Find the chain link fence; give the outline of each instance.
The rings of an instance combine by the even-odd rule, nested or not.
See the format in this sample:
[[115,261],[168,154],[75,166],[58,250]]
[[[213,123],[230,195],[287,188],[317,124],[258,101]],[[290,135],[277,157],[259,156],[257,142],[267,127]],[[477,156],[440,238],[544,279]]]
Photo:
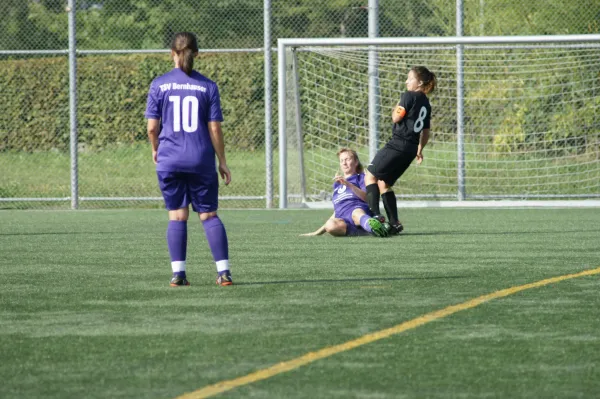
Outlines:
[[[196,32],[202,52],[195,64],[196,68],[219,84],[225,121],[223,125],[229,166],[233,174],[233,184],[221,189],[221,207],[266,207],[266,182],[264,26],[265,4],[264,0],[77,0],[76,4],[78,157],[77,167],[81,208],[100,207],[162,207],[146,134],[146,125],[143,115],[148,87],[153,78],[172,69],[172,62],[167,51],[172,34],[184,30]],[[70,208],[71,180],[69,105],[69,34],[67,0],[3,0],[0,5],[0,101],[3,105],[0,121],[0,208]],[[596,0],[557,2],[550,0],[463,0],[464,35],[528,35],[600,33],[600,3]],[[271,0],[269,9],[272,47],[280,37],[366,37],[369,30],[369,0],[339,0],[328,2],[313,0]],[[378,30],[380,37],[451,36],[456,35],[456,3],[445,0],[414,0],[410,2],[380,0],[371,4],[377,4]],[[273,98],[273,121],[277,120],[276,102]],[[277,166],[277,151],[272,154],[273,164]],[[276,135],[273,131],[273,149],[277,148]],[[273,170],[276,194],[277,171]],[[273,61],[273,83],[277,72]]]

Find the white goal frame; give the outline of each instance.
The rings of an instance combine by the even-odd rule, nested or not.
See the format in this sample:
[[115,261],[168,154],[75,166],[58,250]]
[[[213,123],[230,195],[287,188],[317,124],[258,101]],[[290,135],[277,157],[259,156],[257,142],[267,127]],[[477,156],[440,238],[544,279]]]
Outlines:
[[[277,55],[278,59],[278,95],[279,209],[288,209],[288,198],[287,177],[288,173],[287,156],[287,130],[286,112],[288,103],[286,97],[287,89],[287,56],[290,49],[301,46],[309,47],[354,46],[429,45],[456,45],[457,69],[457,86],[456,91],[457,107],[456,111],[458,183],[455,201],[401,201],[398,206],[433,207],[445,207],[449,206],[466,207],[521,207],[525,206],[544,207],[600,207],[600,193],[585,196],[586,199],[556,200],[551,198],[564,198],[564,196],[541,196],[532,201],[512,198],[504,198],[500,201],[480,201],[484,198],[473,197],[474,201],[470,201],[465,193],[464,123],[463,114],[464,105],[463,58],[463,45],[488,45],[497,44],[508,45],[513,44],[570,43],[600,46],[600,34],[583,35],[510,36],[448,37],[382,38],[320,38],[312,39],[292,38],[278,39]],[[377,148],[378,126],[373,126],[373,118],[369,115],[369,141],[370,157],[374,155],[373,150]],[[372,88],[373,80],[369,79],[369,113],[377,111],[370,105],[376,102],[374,98],[375,92]],[[331,204],[309,204],[302,193],[302,203],[308,207],[330,208]],[[370,62],[377,62],[376,57],[369,57]],[[300,162],[302,162],[302,145],[300,145]],[[303,164],[299,167],[303,171]],[[295,109],[299,109],[298,103]]]

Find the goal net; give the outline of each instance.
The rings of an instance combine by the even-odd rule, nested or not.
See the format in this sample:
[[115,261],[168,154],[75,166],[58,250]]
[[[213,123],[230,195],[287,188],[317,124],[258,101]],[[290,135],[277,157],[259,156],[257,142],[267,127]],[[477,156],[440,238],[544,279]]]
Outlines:
[[[410,67],[422,64],[437,75],[438,87],[429,97],[432,105],[431,139],[424,151],[424,162],[418,166],[414,162],[393,189],[400,200],[587,199],[600,198],[600,45],[596,43],[545,43],[541,44],[511,44],[461,45],[462,57],[457,58],[457,45],[337,46],[295,46],[286,55],[286,112],[287,190],[289,202],[325,202],[330,199],[333,177],[338,169],[337,152],[342,146],[356,149],[364,166],[370,162],[369,145],[374,136],[369,129],[369,92],[373,93],[376,106],[377,148],[381,148],[392,136],[391,110],[407,87],[404,83]],[[369,87],[369,49],[377,62],[377,85]],[[462,96],[456,92],[462,80]]]

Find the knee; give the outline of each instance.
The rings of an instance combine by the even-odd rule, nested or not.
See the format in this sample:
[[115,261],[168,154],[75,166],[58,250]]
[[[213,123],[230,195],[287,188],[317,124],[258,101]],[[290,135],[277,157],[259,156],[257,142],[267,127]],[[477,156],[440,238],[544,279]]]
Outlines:
[[381,194],[391,190],[391,188],[385,181],[381,180],[380,179],[377,183]]
[[327,233],[328,233],[335,236],[345,235],[346,231],[346,226],[344,221],[339,219],[329,219],[326,223],[325,228]]
[[217,212],[215,211],[213,212],[203,212],[199,213],[199,217],[201,221],[204,221],[216,216],[217,216]]
[[377,183],[377,178],[373,175],[366,169],[365,170],[365,183],[366,185],[373,184]]
[[356,208],[352,213],[352,220],[354,221],[355,225],[360,225],[360,221],[362,216],[366,214],[364,210],[360,208]]
[[187,221],[189,216],[189,212],[187,208],[182,208],[180,209],[175,210],[171,210],[167,213],[169,213],[169,220],[174,221]]

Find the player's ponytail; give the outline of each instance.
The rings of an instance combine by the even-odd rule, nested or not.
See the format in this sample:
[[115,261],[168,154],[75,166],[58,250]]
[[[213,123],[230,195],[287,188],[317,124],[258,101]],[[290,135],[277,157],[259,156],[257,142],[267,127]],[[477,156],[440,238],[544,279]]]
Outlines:
[[190,75],[193,69],[194,54],[191,49],[187,48],[185,49],[184,49],[181,55],[182,60],[181,63],[181,69],[188,75]]
[[434,91],[437,83],[437,79],[435,74],[427,69],[426,67],[422,66],[416,66],[411,69],[416,75],[417,79],[421,82],[421,88],[424,93],[427,94]]
[[198,52],[197,40],[194,34],[189,32],[180,32],[175,35],[171,44],[171,50],[176,53],[180,61],[180,68],[188,75],[190,75],[193,69],[193,61]]

